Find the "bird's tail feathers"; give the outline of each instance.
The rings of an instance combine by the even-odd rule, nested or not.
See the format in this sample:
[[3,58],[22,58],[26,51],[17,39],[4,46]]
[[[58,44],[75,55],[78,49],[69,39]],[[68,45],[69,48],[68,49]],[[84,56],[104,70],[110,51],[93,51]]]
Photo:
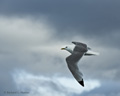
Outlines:
[[84,54],[86,56],[95,55],[95,56],[100,54],[98,52],[94,52],[94,51],[89,50]]

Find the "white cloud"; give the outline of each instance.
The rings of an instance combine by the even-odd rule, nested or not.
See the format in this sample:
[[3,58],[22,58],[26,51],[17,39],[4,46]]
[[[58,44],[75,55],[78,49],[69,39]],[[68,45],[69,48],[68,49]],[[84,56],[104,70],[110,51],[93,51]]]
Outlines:
[[0,38],[2,41],[3,42],[8,44],[6,45],[14,45],[14,47],[17,46],[21,47],[25,47],[29,45],[33,45],[33,46],[37,44],[38,45],[39,45],[44,42],[46,42],[50,40],[54,33],[54,29],[52,27],[48,26],[48,23],[43,20],[45,19],[39,19],[35,20],[35,19],[31,17],[27,17],[27,16],[23,18],[17,17],[6,17],[0,16],[0,27],[1,25],[0,32]]
[[0,53],[3,53],[1,55],[5,55],[6,57],[10,55],[7,54],[7,55],[4,53],[11,53],[13,55],[11,56],[18,55],[14,57],[20,56],[18,57],[20,58],[24,58],[28,57],[27,54],[30,55],[32,54],[30,53],[35,53],[44,55],[44,54],[52,56],[54,56],[56,55],[61,57],[65,54],[60,54],[61,50],[60,49],[64,42],[57,40],[56,36],[55,35],[56,32],[55,27],[54,29],[50,23],[49,25],[49,21],[46,21],[46,19],[42,17],[35,19],[34,17],[24,16],[25,17],[13,16],[9,17],[5,16],[0,16],[0,47]]
[[28,90],[30,93],[27,95],[32,96],[40,96],[38,95],[45,96],[68,96],[66,95],[72,96],[74,94],[80,94],[87,91],[88,92],[98,87],[100,87],[100,82],[97,80],[85,80],[85,87],[81,87],[74,78],[63,77],[59,76],[55,76],[55,75],[51,77],[47,76],[39,75],[34,75],[30,73],[28,73],[24,71],[17,71],[15,72],[14,72],[13,76],[15,83],[18,88],[18,90],[22,90],[24,91]]
[[[43,70],[47,69],[47,64],[49,63],[51,64],[49,65],[54,64],[54,59],[56,56],[61,57],[65,54],[60,54],[61,50],[60,50],[62,43],[62,42],[57,40],[55,37],[55,27],[54,29],[50,23],[49,25],[49,21],[46,21],[45,18],[41,17],[36,19],[37,18],[26,16],[21,17],[17,16],[13,16],[9,17],[5,16],[0,16],[0,47],[0,60],[5,61],[11,62],[13,63],[9,63],[9,67],[11,70],[17,68],[21,67],[25,69],[26,70],[33,70],[31,71],[39,70]],[[17,61],[17,65],[16,63],[15,61]],[[42,64],[42,68],[40,67]],[[5,66],[5,65],[6,64],[2,65]],[[47,61],[46,59],[47,57]],[[35,65],[37,66],[34,66]],[[40,68],[42,69],[39,69]]]

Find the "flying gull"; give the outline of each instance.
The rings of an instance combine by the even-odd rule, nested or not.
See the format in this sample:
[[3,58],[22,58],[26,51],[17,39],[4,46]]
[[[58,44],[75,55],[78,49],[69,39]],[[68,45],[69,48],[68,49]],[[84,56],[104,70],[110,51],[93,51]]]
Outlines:
[[91,51],[91,48],[87,47],[87,45],[83,43],[77,42],[71,42],[75,45],[73,46],[67,46],[63,48],[60,49],[62,50],[66,50],[72,54],[66,58],[66,61],[69,69],[73,75],[74,77],[79,83],[80,84],[84,87],[84,84],[83,75],[80,71],[78,67],[78,62],[82,57],[83,55],[88,56],[95,55],[99,55],[99,53]]

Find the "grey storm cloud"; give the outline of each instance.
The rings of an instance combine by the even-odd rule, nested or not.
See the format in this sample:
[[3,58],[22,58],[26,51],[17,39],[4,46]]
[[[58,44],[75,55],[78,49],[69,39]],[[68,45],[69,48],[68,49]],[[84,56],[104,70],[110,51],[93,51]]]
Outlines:
[[[119,29],[120,17],[119,9],[120,7],[119,5],[120,1],[106,0],[107,1],[101,0],[93,0],[89,1],[87,0],[81,1],[65,0],[67,1],[53,0],[52,1],[46,0],[42,0],[40,1],[36,0],[33,2],[32,0],[28,0],[24,1],[24,0],[19,1],[13,0],[12,1],[6,0],[5,1],[1,0],[0,2],[1,8],[0,13],[13,14],[29,14],[33,15],[40,14],[44,14],[51,18],[55,23],[59,23],[57,24],[62,26],[61,27],[69,28],[70,27],[77,28],[89,31],[91,34],[93,30],[95,35],[96,33],[95,31],[101,30],[101,32],[105,30],[107,31],[109,28],[109,31]],[[100,32],[99,34],[101,34]]]
[[[0,95],[5,96],[4,92],[12,88],[16,90],[20,82],[15,83],[15,80],[21,80],[20,75],[18,75],[18,79],[13,78],[15,73],[17,72],[13,70],[23,70],[28,72],[28,76],[31,73],[36,74],[32,76],[36,76],[41,77],[47,78],[46,74],[47,75],[52,76],[56,74],[72,78],[72,76],[69,71],[66,64],[65,58],[70,54],[59,49],[64,45],[71,44],[71,41],[78,41],[86,43],[90,47],[94,50],[100,52],[100,56],[94,57],[86,57],[82,58],[80,62],[80,66],[79,66],[84,74],[84,77],[86,81],[90,79],[95,79],[99,81],[100,85],[98,88],[82,93],[85,96],[101,96],[99,95],[105,96],[109,93],[110,96],[119,96],[120,94],[119,86],[120,84],[119,80],[120,80],[119,74],[120,74],[119,68],[120,68],[119,60],[120,54],[120,47],[119,43],[120,39],[120,27],[119,29],[120,21],[120,13],[119,11],[120,7],[119,5],[120,1],[106,0],[93,0],[89,1],[89,0],[80,1],[76,0],[77,1],[69,0],[64,1],[58,0],[26,0],[18,0],[20,1],[12,0],[0,0],[0,61],[0,74],[2,77],[0,81]],[[48,79],[47,82],[52,91],[59,93],[64,92],[59,89],[61,85],[57,85],[56,81],[54,82]],[[39,88],[38,86],[46,83],[42,81],[33,84],[35,77],[30,86],[25,81],[25,87],[29,89],[34,88]],[[69,92],[74,96],[78,96],[79,94],[72,92],[66,90],[69,94]],[[25,80],[27,75],[22,74],[22,78]],[[33,85],[39,84],[35,87],[30,87]],[[48,86],[44,88],[46,90]],[[55,88],[58,88],[56,92]],[[67,96],[64,93],[63,96]],[[115,90],[110,89],[114,88]],[[32,79],[26,78],[30,80]],[[39,96],[38,94],[35,96]]]
[[[52,1],[47,0],[43,0],[37,1],[39,0],[34,0],[34,2],[31,0],[27,0],[23,1],[23,0],[18,1],[14,0],[11,1],[7,0],[1,0],[0,3],[0,14],[12,15],[16,15],[20,16],[24,14],[25,15],[31,15],[37,18],[40,15],[42,15],[50,20],[50,23],[54,25],[58,32],[57,34],[58,38],[64,38],[68,37],[68,33],[70,38],[75,34],[82,35],[86,36],[88,38],[92,38],[99,39],[100,44],[101,43],[104,43],[104,45],[111,46],[120,47],[118,44],[120,40],[119,41],[120,36],[119,32],[120,28],[119,29],[120,21],[120,13],[119,11],[120,7],[119,5],[120,1],[106,0],[90,0],[92,1],[85,0],[80,1],[76,0],[77,1],[69,0],[64,1],[58,0],[50,0]],[[71,34],[71,35],[69,34],[70,32]]]
[[[23,80],[25,80],[26,76],[18,75],[17,79],[13,78],[14,74],[16,74],[16,70],[24,70],[31,73],[36,74],[39,76],[44,75],[45,77],[43,78],[46,78],[46,74],[47,75],[51,76],[55,74],[60,74],[65,76],[72,77],[68,69],[66,64],[65,59],[69,54],[69,53],[61,51],[60,48],[64,45],[71,44],[71,41],[75,40],[79,41],[83,41],[87,43],[88,45],[89,46],[93,48],[93,50],[95,49],[100,52],[100,56],[94,57],[84,57],[80,62],[80,67],[83,73],[86,80],[93,79],[93,78],[99,81],[101,86],[101,82],[106,80],[119,81],[120,79],[118,76],[119,72],[119,59],[115,57],[120,57],[119,54],[119,49],[111,48],[109,48],[103,45],[99,44],[98,40],[96,39],[87,39],[83,36],[75,36],[75,35],[71,38],[62,39],[56,38],[56,29],[52,26],[49,25],[49,22],[44,21],[43,18],[37,20],[33,17],[29,17],[27,16],[23,18],[14,16],[9,17],[5,16],[1,16],[0,19],[0,26],[2,26],[0,29],[0,42],[1,46],[0,51],[0,64],[1,68],[0,73],[2,77],[0,81],[1,85],[5,86],[1,88],[1,95],[4,96],[4,91],[9,91],[11,86],[16,90],[19,85],[20,82],[15,83],[14,80],[18,81],[21,80],[20,76],[22,76]],[[49,84],[53,91],[56,85],[57,86],[55,82],[55,86],[51,81],[47,81]],[[25,87],[28,89],[32,87],[28,86],[27,82],[23,82],[20,86],[25,83]],[[73,91],[71,94],[80,94],[82,93],[77,93]],[[61,92],[60,90],[56,90],[57,93]],[[40,85],[42,86],[41,83],[34,83]],[[90,87],[85,87],[88,88],[92,88]],[[90,72],[92,73],[90,76]],[[43,94],[45,94],[44,91]],[[93,42],[92,44],[90,43]],[[46,82],[42,83],[43,84]],[[46,91],[46,86],[45,89]]]

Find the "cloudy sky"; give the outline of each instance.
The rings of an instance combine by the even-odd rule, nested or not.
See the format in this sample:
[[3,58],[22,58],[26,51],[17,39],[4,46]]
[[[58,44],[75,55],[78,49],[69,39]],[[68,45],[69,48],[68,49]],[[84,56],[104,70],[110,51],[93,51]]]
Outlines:
[[[120,47],[120,11],[119,13],[120,5],[120,1],[118,0],[56,0],[0,0],[0,77],[1,75],[0,84],[0,96],[12,95],[13,96],[120,96]],[[87,57],[83,57],[80,62],[79,66],[84,76],[85,84],[84,88],[79,85],[73,77],[68,69],[66,64],[65,59],[69,54],[68,52],[60,50],[62,46],[66,45],[70,45],[72,41],[77,41],[85,43],[95,51],[99,52],[101,54],[99,56]]]

